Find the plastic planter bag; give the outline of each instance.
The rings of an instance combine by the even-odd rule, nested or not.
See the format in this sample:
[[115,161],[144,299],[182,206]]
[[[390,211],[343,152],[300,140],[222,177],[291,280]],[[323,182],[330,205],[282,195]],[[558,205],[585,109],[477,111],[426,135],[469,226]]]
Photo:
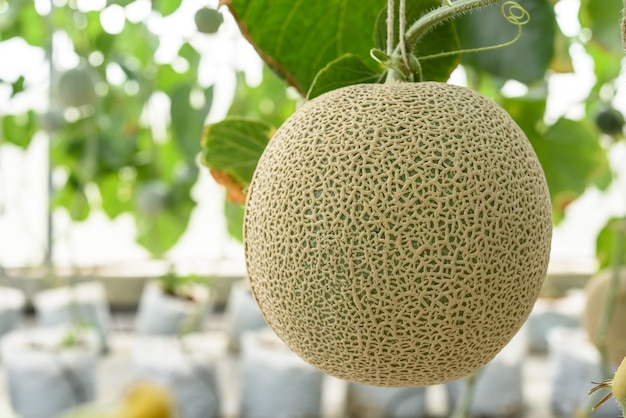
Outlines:
[[307,363],[295,354],[269,329],[259,331],[244,333],[242,337],[242,368],[240,418],[265,418],[269,417],[280,418],[316,418],[321,416],[322,390],[322,383],[324,374]]
[[[598,350],[590,342],[585,331],[581,328],[577,329],[557,327],[548,333],[548,358],[551,369],[551,409],[556,417],[575,417],[579,412],[591,407],[592,399],[588,393],[594,385],[590,382],[599,382],[604,380],[600,367],[600,360]],[[592,413],[591,417],[617,417],[621,415],[617,402],[606,402]],[[615,371],[612,369],[611,378]]]
[[150,335],[176,335],[183,332],[192,332],[201,330],[205,316],[209,308],[209,289],[204,286],[196,285],[189,288],[189,298],[179,297],[165,293],[160,285],[155,280],[145,285],[139,304],[136,321],[136,329],[139,334]]
[[6,375],[10,401],[15,412],[22,418],[51,418],[64,411],[78,405],[93,401],[95,396],[95,377],[100,347],[97,334],[93,330],[77,331],[72,327],[53,327],[16,330],[6,334],[1,343],[1,353]]
[[[522,328],[493,360],[480,369],[469,410],[469,415],[473,416],[505,418],[518,416],[524,411],[523,379],[523,367],[524,357],[527,351],[527,340],[526,327]],[[465,389],[465,379],[460,379],[446,384],[451,402],[450,408],[454,409],[460,400]]]
[[21,290],[9,287],[0,286],[0,337],[8,332],[13,330],[17,326],[21,319],[23,310],[25,305],[25,295]]
[[102,349],[106,351],[108,347],[107,339],[111,324],[111,315],[104,286],[98,282],[87,282],[40,292],[33,297],[33,304],[36,309],[38,324],[45,327],[70,324],[79,325],[86,324],[95,328],[99,336]]
[[208,333],[204,334],[192,334],[179,338],[168,336],[145,336],[138,340],[134,349],[134,366],[137,377],[155,382],[168,388],[172,393],[177,404],[180,418],[219,418],[221,413],[220,396],[217,379],[217,365],[220,359],[225,355],[226,347],[226,340],[223,334]]
[[247,280],[240,280],[231,287],[226,309],[227,330],[229,337],[229,348],[234,351],[240,351],[240,342],[242,334],[246,332],[269,328],[258,306],[251,293]]

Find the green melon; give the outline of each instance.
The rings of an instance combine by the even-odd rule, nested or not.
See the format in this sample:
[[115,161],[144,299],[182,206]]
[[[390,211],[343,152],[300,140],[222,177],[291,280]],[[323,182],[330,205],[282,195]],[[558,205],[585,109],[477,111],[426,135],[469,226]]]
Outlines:
[[527,137],[502,108],[473,90],[440,82],[355,85],[335,90],[307,102],[278,129],[258,163],[247,198],[244,226],[246,260],[251,289],[268,323],[293,351],[320,370],[345,380],[381,386],[425,386],[450,381],[472,373],[493,358],[516,333],[530,313],[545,277],[549,258],[552,228],[550,199],[544,173]]

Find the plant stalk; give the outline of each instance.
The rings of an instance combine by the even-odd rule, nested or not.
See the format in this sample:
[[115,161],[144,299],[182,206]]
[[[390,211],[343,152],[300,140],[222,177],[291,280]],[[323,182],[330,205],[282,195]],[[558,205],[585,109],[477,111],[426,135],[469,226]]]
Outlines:
[[612,267],[612,273],[602,318],[598,332],[597,339],[597,343],[600,354],[601,368],[604,380],[612,377],[611,365],[609,364],[608,353],[608,337],[610,325],[613,318],[614,308],[620,283],[620,275],[623,261],[622,257],[626,238],[626,218],[619,222],[615,239],[614,255]]
[[472,401],[477,384],[478,378],[481,372],[481,368],[479,370],[468,376],[465,380],[465,387],[461,398],[456,406],[451,418],[468,418],[470,410]]
[[[405,33],[405,39],[407,50],[412,51],[419,40],[429,31],[437,25],[442,23],[447,20],[464,13],[499,2],[501,0],[457,0],[457,1],[446,3],[430,12],[424,15],[413,24]],[[402,52],[399,46],[394,49],[393,55],[399,56]]]
[[[47,163],[48,165],[46,173],[47,196],[46,227],[46,239],[44,260],[44,264],[48,276],[51,273],[53,261],[53,241],[54,229],[53,220],[52,199],[54,191],[52,170],[53,172],[52,149],[52,137],[53,133],[48,130],[46,133],[48,142],[47,157]],[[52,86],[56,75],[54,65],[54,59],[53,55],[54,51],[53,44],[54,32],[53,15],[55,7],[53,0],[50,0],[50,9],[45,21],[46,30],[49,34],[45,52],[48,57],[48,72],[50,84],[48,91],[48,110],[51,110],[51,104],[53,100]]]
[[[424,15],[419,19],[405,32],[401,29],[400,34],[400,43],[395,47],[390,55],[392,62],[396,63],[396,66],[402,68],[403,74],[393,74],[397,71],[389,71],[387,80],[405,79],[410,79],[413,73],[420,79],[421,73],[418,60],[411,60],[408,63],[407,54],[411,52],[422,37],[437,25],[442,23],[461,14],[486,6],[499,2],[501,0],[460,0],[454,1],[443,1],[441,6]],[[400,19],[404,18],[401,14]]]

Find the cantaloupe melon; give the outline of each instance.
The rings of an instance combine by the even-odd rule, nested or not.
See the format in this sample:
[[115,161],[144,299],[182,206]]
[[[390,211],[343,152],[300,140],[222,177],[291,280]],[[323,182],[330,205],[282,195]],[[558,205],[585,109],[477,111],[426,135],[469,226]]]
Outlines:
[[381,386],[424,386],[453,380],[471,373],[493,358],[518,330],[531,311],[545,276],[549,258],[552,226],[549,193],[542,168],[528,139],[507,113],[495,103],[471,89],[436,82],[357,85],[334,90],[305,103],[276,132],[259,161],[248,193],[244,226],[246,260],[251,289],[269,325],[288,346],[308,362],[327,373],[346,380]]
[[[591,341],[597,344],[598,340],[598,333],[603,320],[612,273],[612,269],[608,269],[599,273],[590,280],[585,290],[586,296],[587,297],[581,323],[587,332]],[[626,355],[626,267],[620,271],[619,284],[617,293],[611,322],[608,329],[607,340],[607,352],[608,358],[613,366],[617,366]]]

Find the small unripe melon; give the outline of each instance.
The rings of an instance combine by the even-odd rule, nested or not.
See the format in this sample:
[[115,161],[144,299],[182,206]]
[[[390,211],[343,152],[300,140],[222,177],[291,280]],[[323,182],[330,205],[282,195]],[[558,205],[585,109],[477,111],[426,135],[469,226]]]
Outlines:
[[212,34],[216,33],[223,22],[223,16],[218,10],[208,7],[204,7],[197,10],[194,16],[194,20],[196,25],[197,30],[202,33],[208,34]]
[[330,375],[355,382],[383,386],[425,386],[450,381],[469,374],[491,360],[519,329],[530,313],[544,279],[549,258],[552,226],[550,199],[543,171],[528,139],[505,111],[489,99],[472,90],[443,83],[427,82],[356,85],[334,90],[305,103],[276,132],[259,161],[248,194],[244,226],[246,259],[251,289],[270,327],[302,358]]
[[[604,316],[608,293],[612,276],[612,269],[607,269],[598,274],[590,280],[585,290],[587,298],[582,318],[582,323],[589,336],[590,340],[597,345],[598,337],[598,333]],[[626,267],[620,271],[619,285],[613,310],[612,319],[608,329],[607,340],[607,352],[609,360],[613,365],[617,366],[626,355]]]
[[62,105],[66,106],[77,107],[96,104],[97,96],[95,88],[96,82],[94,76],[88,67],[79,66],[62,73],[59,77],[55,92],[57,98]]

